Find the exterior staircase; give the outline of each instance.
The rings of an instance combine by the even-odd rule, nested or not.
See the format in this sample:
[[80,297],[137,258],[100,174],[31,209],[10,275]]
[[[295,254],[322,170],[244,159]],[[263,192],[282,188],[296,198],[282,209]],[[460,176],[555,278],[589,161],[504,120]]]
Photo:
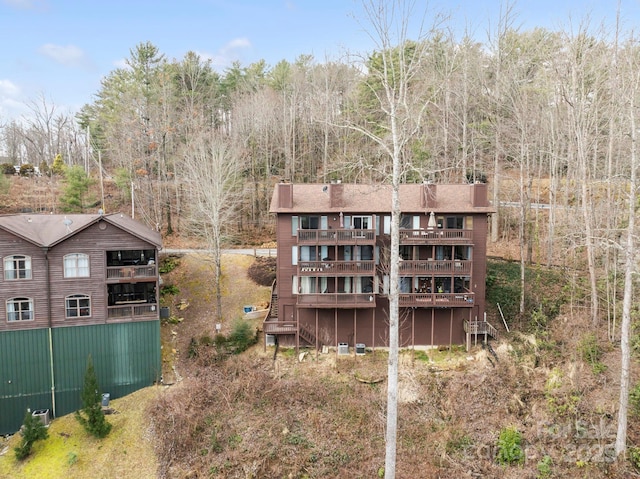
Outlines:
[[305,327],[303,325],[299,325],[299,329],[298,333],[299,337],[305,341],[310,345],[314,347],[315,347],[316,343],[316,339],[315,334],[310,331]]
[[464,326],[465,332],[471,335],[487,335],[497,340],[499,338],[499,334],[495,327],[494,327],[489,323],[485,321],[465,321]]
[[276,335],[281,334],[297,334],[299,339],[303,340],[308,345],[315,347],[316,343],[316,337],[314,333],[302,325],[299,325],[297,329],[294,322],[290,322],[282,323],[278,321],[278,316],[279,312],[278,307],[278,298],[276,290],[276,284],[274,280],[271,289],[271,298],[269,307],[269,311],[263,323],[263,331],[267,334],[272,334]]
[[275,280],[272,284],[271,290],[270,309],[267,319],[271,317],[276,318],[278,317],[278,298],[275,286],[276,285]]

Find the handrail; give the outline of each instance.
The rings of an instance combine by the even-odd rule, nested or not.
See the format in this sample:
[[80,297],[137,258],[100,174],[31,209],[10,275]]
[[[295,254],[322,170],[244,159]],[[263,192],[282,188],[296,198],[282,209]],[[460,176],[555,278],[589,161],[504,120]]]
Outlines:
[[157,273],[156,265],[135,265],[133,266],[111,266],[106,268],[107,279],[133,278],[144,277],[155,277]]
[[486,321],[465,321],[464,326],[465,332],[476,335],[479,334],[487,334],[495,339],[498,339],[499,334],[496,328]]

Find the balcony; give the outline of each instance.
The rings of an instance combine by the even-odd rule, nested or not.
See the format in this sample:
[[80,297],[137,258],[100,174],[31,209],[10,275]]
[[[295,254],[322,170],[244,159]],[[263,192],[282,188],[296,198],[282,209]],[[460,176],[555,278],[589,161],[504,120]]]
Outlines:
[[131,301],[126,304],[115,304],[117,305],[107,307],[108,315],[108,319],[114,320],[137,319],[142,319],[146,318],[153,319],[158,319],[159,315],[158,307],[155,303],[151,304],[147,303],[144,301]]
[[298,244],[303,245],[370,245],[375,244],[376,240],[375,230],[356,230],[352,229],[342,230],[331,229],[325,230],[308,230],[298,230]]
[[400,245],[432,244],[472,244],[473,230],[453,229],[436,229],[432,230],[418,229],[400,229]]
[[134,278],[155,278],[157,275],[157,269],[155,263],[150,265],[115,266],[110,266],[106,268],[107,280],[120,280],[124,279],[128,280]]
[[298,307],[307,308],[376,308],[376,295],[372,293],[314,293],[310,294],[297,294],[297,303]]
[[432,308],[473,307],[474,303],[474,293],[400,293],[399,300],[400,307],[428,307]]
[[472,261],[464,260],[404,260],[400,262],[400,270],[401,274],[441,273],[469,274],[471,273]]
[[330,261],[299,261],[299,275],[304,276],[349,276],[359,274],[373,275],[375,270],[375,262],[366,260],[354,261]]

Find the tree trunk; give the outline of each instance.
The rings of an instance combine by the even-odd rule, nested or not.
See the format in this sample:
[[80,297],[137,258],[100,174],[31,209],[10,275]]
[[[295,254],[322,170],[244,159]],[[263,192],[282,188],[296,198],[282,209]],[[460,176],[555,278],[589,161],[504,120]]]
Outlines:
[[631,317],[633,290],[633,283],[636,265],[635,256],[635,223],[637,196],[637,172],[636,139],[637,135],[635,123],[635,105],[634,96],[637,92],[637,83],[629,96],[630,100],[629,110],[631,145],[631,172],[629,188],[627,237],[624,249],[625,261],[625,273],[621,333],[621,366],[620,389],[617,433],[615,445],[615,454],[619,457],[626,452],[628,409],[630,382],[630,362],[631,358],[630,343]]

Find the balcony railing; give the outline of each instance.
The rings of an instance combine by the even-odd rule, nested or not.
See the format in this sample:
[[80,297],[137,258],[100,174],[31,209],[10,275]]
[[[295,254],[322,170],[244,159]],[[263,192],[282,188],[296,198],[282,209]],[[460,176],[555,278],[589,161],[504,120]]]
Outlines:
[[263,329],[264,333],[269,334],[295,334],[297,331],[297,325],[296,321],[279,321],[275,319],[269,319],[269,318],[263,322]]
[[155,264],[153,265],[115,266],[107,267],[107,279],[122,279],[139,278],[143,277],[146,278],[155,277],[157,274],[157,269]]
[[120,319],[133,318],[148,317],[159,318],[159,313],[157,303],[146,303],[132,302],[132,304],[121,304],[113,306],[108,306],[108,319]]
[[400,229],[400,240],[401,244],[450,244],[454,243],[459,244],[471,244],[473,231],[461,229],[436,229],[432,230],[418,229]]
[[464,260],[404,260],[400,262],[400,272],[405,274],[410,273],[416,274],[438,272],[462,274],[470,274],[471,272],[472,261]]
[[375,262],[371,260],[361,260],[359,261],[299,261],[299,269],[300,275],[307,276],[314,276],[318,275],[327,276],[351,275],[356,274],[368,274],[373,275],[375,268]]
[[474,293],[400,293],[399,302],[400,306],[405,307],[472,307],[474,303]]
[[320,308],[376,308],[376,295],[372,293],[313,293],[309,294],[297,294],[297,304],[299,307]]
[[298,244],[343,245],[374,244],[376,240],[375,230],[334,229],[329,229],[325,230],[298,230]]

